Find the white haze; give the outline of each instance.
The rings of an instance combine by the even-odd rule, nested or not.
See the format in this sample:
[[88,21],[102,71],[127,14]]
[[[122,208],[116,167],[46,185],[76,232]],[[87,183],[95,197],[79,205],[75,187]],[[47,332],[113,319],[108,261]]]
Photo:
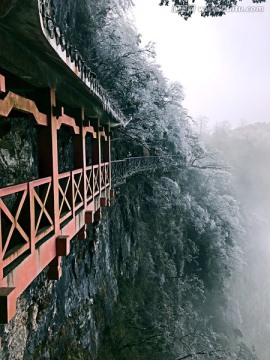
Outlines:
[[[194,13],[191,19],[186,21],[170,11],[171,7],[158,6],[159,0],[134,0],[135,6],[134,12],[137,27],[142,36],[144,43],[151,41],[156,42],[157,59],[167,77],[181,82],[185,89],[185,99],[184,104],[194,118],[203,115],[207,117],[211,126],[226,120],[231,122],[234,128],[244,123],[251,123],[259,121],[270,122],[270,109],[269,105],[270,91],[269,81],[270,77],[270,4],[267,2],[256,6],[263,6],[263,12],[240,12],[230,13],[221,18],[202,18],[198,12]],[[252,5],[251,1],[242,1],[239,5],[246,6]]]
[[[181,82],[185,89],[186,98],[184,104],[192,116],[196,118],[202,115],[209,118],[210,127],[227,120],[235,127],[245,124],[260,122],[270,122],[270,84],[270,6],[268,2],[259,5],[264,7],[264,12],[256,13],[231,13],[222,18],[202,18],[197,15],[186,22],[167,8],[157,6],[159,0],[134,0],[136,6],[135,11],[136,24],[143,37],[143,42],[153,41],[156,43],[157,59],[167,77]],[[244,250],[244,263],[242,272],[234,274],[230,295],[229,312],[236,328],[240,328],[250,347],[255,349],[261,360],[270,360],[270,184],[270,126],[262,124],[237,130],[227,145],[222,142],[222,136],[213,142],[221,150],[234,167],[236,176],[236,189],[242,206],[246,236],[239,240]],[[249,2],[241,2],[244,6],[252,4]]]
[[243,250],[243,268],[233,275],[230,292],[228,292],[229,300],[229,316],[237,329],[241,330],[244,336],[244,340],[255,350],[261,360],[270,360],[270,347],[269,343],[270,335],[270,218],[270,168],[269,164],[270,154],[270,124],[259,123],[236,129],[232,131],[217,129],[216,133],[207,139],[207,144],[219,149],[227,160],[231,164],[235,182],[236,195],[241,203],[245,233],[238,243]]

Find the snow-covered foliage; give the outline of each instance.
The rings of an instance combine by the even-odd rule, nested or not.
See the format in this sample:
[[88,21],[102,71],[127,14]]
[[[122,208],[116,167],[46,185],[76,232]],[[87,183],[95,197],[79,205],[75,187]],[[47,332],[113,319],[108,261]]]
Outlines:
[[[236,359],[241,360],[256,359],[244,344],[240,345],[234,341],[229,323],[225,318],[228,283],[233,271],[242,265],[241,252],[236,244],[238,237],[243,235],[238,201],[234,198],[230,184],[231,178],[228,165],[213,151],[209,151],[191,130],[190,124],[191,120],[182,102],[184,96],[181,84],[168,82],[155,60],[155,50],[153,44],[142,47],[140,37],[126,12],[132,5],[130,0],[112,0],[95,2],[90,0],[60,3],[55,14],[68,34],[110,95],[130,120],[126,128],[113,130],[113,155],[117,158],[125,157],[129,151],[136,156],[165,154],[178,155],[182,161],[181,167],[136,176],[126,185],[126,190],[140,204],[132,210],[122,209],[128,214],[126,229],[134,238],[128,263],[120,264],[119,295],[112,321],[108,325],[104,342],[100,349],[99,359],[143,359],[179,359]],[[122,200],[123,208],[127,201]]]

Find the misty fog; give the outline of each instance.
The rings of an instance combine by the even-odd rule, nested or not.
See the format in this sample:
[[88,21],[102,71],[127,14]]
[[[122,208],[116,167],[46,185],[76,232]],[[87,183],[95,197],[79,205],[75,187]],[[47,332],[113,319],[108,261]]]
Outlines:
[[265,123],[257,123],[232,130],[225,127],[217,127],[214,133],[205,139],[208,146],[219,150],[224,160],[228,162],[233,176],[233,183],[236,197],[240,200],[242,215],[242,223],[244,228],[243,237],[238,240],[243,253],[243,264],[240,264],[238,271],[234,273],[228,295],[228,315],[235,324],[235,328],[241,329],[242,333],[236,332],[236,336],[245,338],[252,350],[263,360],[270,360],[269,342],[270,336],[270,250],[270,168],[269,164],[270,154],[270,125]]

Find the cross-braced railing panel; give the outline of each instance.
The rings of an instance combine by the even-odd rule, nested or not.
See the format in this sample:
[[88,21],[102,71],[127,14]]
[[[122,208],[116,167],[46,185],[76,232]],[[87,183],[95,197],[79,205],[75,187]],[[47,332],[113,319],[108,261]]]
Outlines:
[[71,172],[67,172],[59,175],[58,179],[59,201],[59,210],[60,224],[62,223],[70,217],[72,216],[72,189]]
[[1,260],[4,268],[30,248],[30,233],[29,222],[25,224],[25,212],[29,209],[28,188],[28,184],[26,183],[21,185],[11,186],[0,190],[0,246]]
[[72,171],[72,180],[73,200],[73,207],[74,211],[76,211],[84,205],[83,191],[83,169],[80,169]]
[[86,167],[86,174],[85,178],[86,182],[86,198],[87,206],[93,198],[93,186],[94,188],[93,181],[93,169],[92,165]]
[[108,185],[109,187],[109,164],[108,162],[106,163],[101,164],[100,173],[100,178],[101,191],[105,189]]
[[93,165],[93,189],[94,195],[95,197],[98,193],[99,195],[100,189],[100,173],[99,169],[100,171],[99,165]]
[[35,243],[42,239],[52,231],[54,230],[54,220],[53,216],[54,212],[53,197],[52,180],[51,176],[43,179],[36,180],[29,183],[30,202],[31,224],[31,237]]
[[83,195],[84,191],[83,187],[84,181],[83,182],[84,176],[83,169],[79,169],[69,172],[63,173],[58,176],[59,203],[59,210],[60,224],[67,220],[71,216],[84,205],[84,199]]

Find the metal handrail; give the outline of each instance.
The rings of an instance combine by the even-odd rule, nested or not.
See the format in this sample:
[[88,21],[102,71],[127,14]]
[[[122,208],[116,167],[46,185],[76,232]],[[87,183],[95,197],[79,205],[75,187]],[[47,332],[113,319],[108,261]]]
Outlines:
[[168,155],[166,156],[154,156],[134,157],[130,157],[120,160],[115,160],[111,161],[111,177],[113,186],[117,186],[125,182],[127,178],[141,172],[149,170],[154,170],[158,168],[172,166],[178,166],[182,164],[182,157],[178,155]]

